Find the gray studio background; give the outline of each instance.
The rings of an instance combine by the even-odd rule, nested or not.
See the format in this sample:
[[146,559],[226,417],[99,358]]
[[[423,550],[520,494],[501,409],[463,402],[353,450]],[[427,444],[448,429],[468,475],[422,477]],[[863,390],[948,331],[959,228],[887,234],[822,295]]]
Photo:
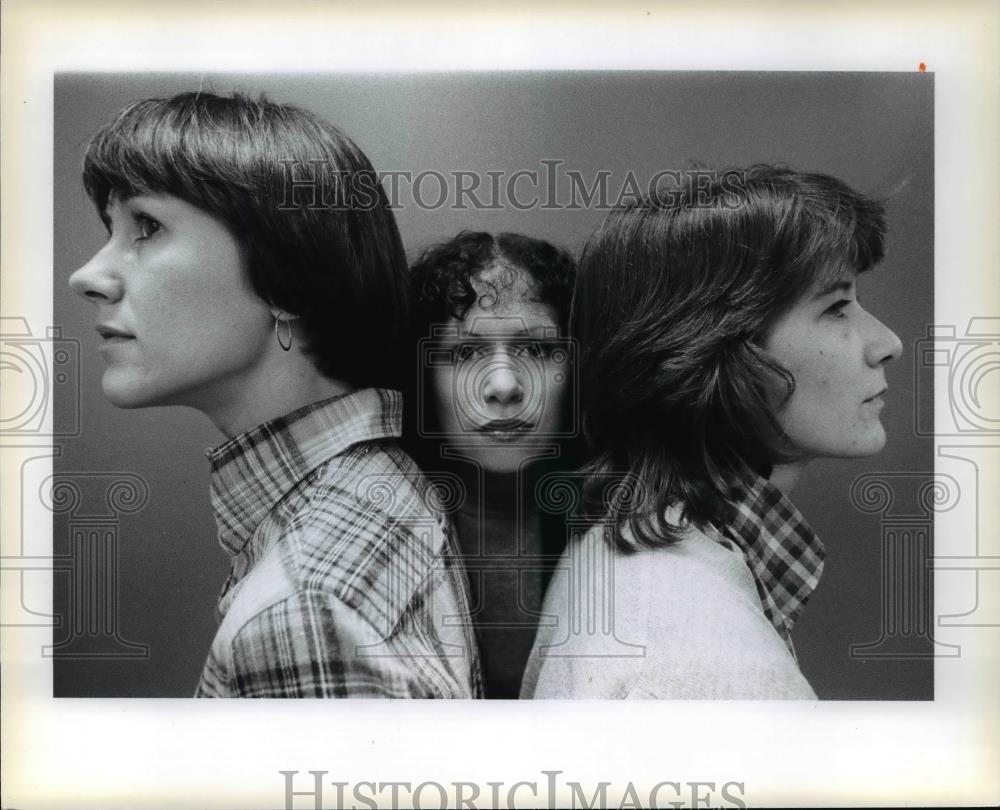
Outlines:
[[[139,511],[117,515],[117,573],[114,618],[120,640],[148,646],[148,655],[128,658],[86,656],[126,649],[112,637],[92,638],[74,624],[69,573],[55,574],[55,610],[64,620],[53,634],[83,658],[55,658],[56,696],[184,696],[192,694],[215,629],[215,601],[227,572],[227,561],[215,538],[204,451],[223,440],[203,415],[183,408],[121,411],[103,401],[93,308],[70,293],[66,279],[102,245],[105,233],[79,182],[82,157],[88,138],[130,100],[200,88],[265,92],[277,101],[300,104],[331,120],[359,143],[379,171],[544,171],[543,160],[559,160],[591,182],[602,169],[613,172],[609,187],[615,197],[628,169],[644,180],[664,169],[686,169],[693,162],[722,167],[765,161],[836,175],[861,191],[891,196],[888,260],[861,284],[865,304],[900,334],[905,355],[888,369],[890,392],[884,416],[890,444],[878,458],[852,462],[822,461],[809,468],[793,499],[828,546],[827,571],[794,633],[802,669],[822,699],[931,699],[934,693],[930,643],[910,644],[917,658],[851,657],[850,645],[877,641],[883,636],[882,529],[880,514],[860,511],[850,499],[852,481],[870,471],[929,473],[933,468],[932,440],[917,437],[914,346],[933,319],[933,78],[923,74],[801,73],[556,73],[352,75],[303,76],[62,74],[55,78],[54,201],[54,324],[80,343],[79,435],[64,440],[54,462],[56,475],[79,481],[111,480],[105,473],[139,476],[148,487],[148,499]],[[603,216],[601,209],[421,210],[405,192],[397,216],[410,259],[420,248],[463,229],[519,231],[554,241],[576,251]],[[54,552],[68,555],[73,513],[54,516]],[[63,388],[56,404],[56,420],[67,420],[78,406],[75,393]],[[437,183],[422,185],[425,199],[437,197]],[[556,194],[568,199],[568,182],[562,174]]]

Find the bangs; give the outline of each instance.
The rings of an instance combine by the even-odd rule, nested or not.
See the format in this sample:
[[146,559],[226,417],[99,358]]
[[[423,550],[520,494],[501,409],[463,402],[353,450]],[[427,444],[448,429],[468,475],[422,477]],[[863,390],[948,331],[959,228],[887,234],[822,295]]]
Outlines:
[[846,270],[858,274],[871,269],[883,259],[885,250],[884,242],[885,224],[884,206],[881,202],[851,194],[851,200],[840,199],[817,206],[808,197],[805,203],[806,211],[810,220],[803,230],[807,235],[803,252],[803,262],[817,267],[815,280],[824,282],[832,281]]
[[860,195],[832,178],[824,178],[823,186],[814,186],[810,183],[799,181],[796,188],[783,189],[779,185],[771,191],[777,196],[769,205],[775,217],[774,251],[779,259],[775,264],[784,267],[786,294],[779,296],[784,303],[791,303],[811,288],[829,286],[840,280],[866,272],[882,261],[885,253],[885,208],[881,201]]
[[212,188],[228,181],[239,183],[239,154],[249,146],[242,143],[253,129],[244,122],[222,120],[224,116],[233,117],[232,107],[206,108],[206,99],[192,94],[188,102],[179,104],[177,99],[149,99],[129,105],[91,140],[84,159],[83,182],[87,194],[101,211],[106,209],[110,196],[128,198],[141,193],[168,193],[197,205],[212,197]]

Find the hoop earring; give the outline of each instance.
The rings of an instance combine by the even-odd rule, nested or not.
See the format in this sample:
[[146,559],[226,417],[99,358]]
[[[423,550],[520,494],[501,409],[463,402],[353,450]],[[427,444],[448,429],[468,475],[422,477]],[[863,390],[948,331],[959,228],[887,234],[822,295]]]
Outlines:
[[[293,341],[293,336],[291,324],[289,320],[276,317],[275,320],[275,336],[278,343],[282,350],[287,352],[291,349]],[[287,338],[284,342],[279,331],[279,324],[283,321],[287,328]]]

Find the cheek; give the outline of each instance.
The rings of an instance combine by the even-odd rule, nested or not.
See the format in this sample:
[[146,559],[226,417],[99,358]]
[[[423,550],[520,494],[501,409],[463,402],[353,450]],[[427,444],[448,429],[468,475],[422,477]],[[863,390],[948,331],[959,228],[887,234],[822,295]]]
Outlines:
[[550,426],[557,426],[561,423],[566,402],[567,393],[570,387],[565,372],[559,372],[561,379],[557,380],[554,374],[550,374],[545,387],[544,420]]
[[260,307],[229,313],[228,317],[215,321],[212,327],[205,329],[203,347],[212,346],[220,359],[227,357],[244,359],[248,361],[264,356],[268,343],[275,340],[272,316],[266,308]]
[[193,295],[187,299],[175,299],[179,307],[161,307],[155,315],[159,322],[159,330],[164,341],[199,358],[205,363],[224,362],[226,358],[262,356],[268,340],[273,340],[273,318],[268,307],[258,299]]
[[783,410],[778,413],[779,420],[791,439],[801,450],[815,455],[838,457],[852,455],[851,445],[858,420],[858,412],[850,377],[830,352],[817,350],[807,359],[802,360],[793,371],[796,385],[791,399]]
[[835,390],[829,353],[818,347],[805,351],[799,345],[785,345],[771,355],[790,375],[795,384],[790,398],[786,399],[787,391],[783,383],[776,381],[772,395],[778,421],[793,440],[809,439],[829,421],[835,395]]
[[176,285],[179,294],[185,294],[190,298],[192,294],[201,298],[206,304],[223,302],[228,306],[239,306],[251,301],[258,301],[236,244],[227,236],[215,238],[205,237],[198,241],[178,247],[172,257],[167,257],[178,270]]
[[455,422],[455,405],[454,401],[455,395],[455,374],[454,369],[437,367],[428,371],[427,378],[430,396],[428,406],[435,409],[442,428],[447,429]]
[[[835,386],[836,370],[835,353],[828,347],[809,345],[811,341],[803,338],[793,343],[787,343],[771,355],[792,377],[795,383],[795,392],[792,400],[809,393],[819,393],[829,390]],[[780,393],[784,394],[784,387],[780,386]]]
[[831,407],[845,399],[850,399],[854,396],[857,383],[856,370],[845,367],[845,352],[836,346],[815,349],[811,354],[802,361],[794,372],[796,386],[812,396],[817,407]]
[[240,266],[230,262],[231,256],[208,254],[202,262],[192,255],[175,255],[161,267],[149,268],[142,279],[136,278],[130,301],[136,316],[136,326],[146,339],[145,347],[153,360],[161,351],[165,360],[183,358],[192,369],[200,369],[244,365],[263,354],[267,341],[273,339],[273,320],[268,306],[249,289]]

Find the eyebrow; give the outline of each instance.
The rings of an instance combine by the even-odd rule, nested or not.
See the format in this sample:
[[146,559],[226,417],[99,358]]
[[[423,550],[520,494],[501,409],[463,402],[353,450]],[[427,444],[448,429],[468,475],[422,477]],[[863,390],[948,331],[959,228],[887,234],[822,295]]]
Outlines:
[[842,278],[836,279],[823,287],[813,296],[814,300],[818,299],[839,291],[848,291],[856,282],[856,278],[852,276],[849,278]]

